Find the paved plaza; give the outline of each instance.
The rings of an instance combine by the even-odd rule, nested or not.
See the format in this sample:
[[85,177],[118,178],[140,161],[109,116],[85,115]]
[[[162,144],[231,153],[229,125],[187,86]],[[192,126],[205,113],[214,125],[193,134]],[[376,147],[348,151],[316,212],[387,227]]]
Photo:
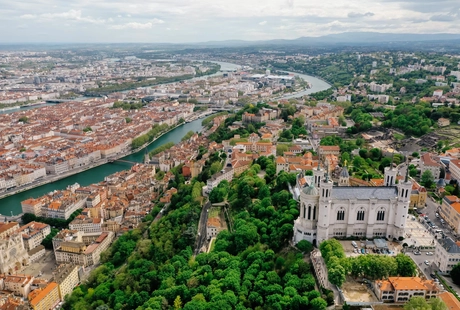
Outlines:
[[413,246],[417,248],[420,247],[428,247],[434,249],[435,243],[435,238],[433,234],[424,226],[417,220],[411,219],[407,221],[406,230],[406,237],[403,243],[407,243],[409,247]]
[[36,262],[30,264],[23,269],[21,273],[31,275],[48,280],[53,276],[52,273],[55,268],[56,268],[56,264],[54,256],[53,251],[47,250],[45,255]]

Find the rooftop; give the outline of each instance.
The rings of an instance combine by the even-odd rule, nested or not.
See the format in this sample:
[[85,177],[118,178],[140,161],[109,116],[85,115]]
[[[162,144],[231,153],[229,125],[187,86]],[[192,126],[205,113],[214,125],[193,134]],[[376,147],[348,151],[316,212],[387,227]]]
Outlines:
[[382,200],[390,199],[394,199],[397,195],[397,188],[388,186],[389,187],[334,187],[330,196],[334,199],[354,199],[363,200],[372,198],[377,199],[384,199]]

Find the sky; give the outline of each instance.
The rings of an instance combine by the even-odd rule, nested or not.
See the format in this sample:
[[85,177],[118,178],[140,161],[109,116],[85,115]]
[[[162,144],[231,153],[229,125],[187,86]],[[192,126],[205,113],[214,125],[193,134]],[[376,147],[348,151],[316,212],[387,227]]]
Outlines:
[[0,43],[16,43],[79,42],[83,43],[164,42],[177,43],[231,40],[248,40],[293,39],[304,36],[319,36],[336,33],[355,31],[370,31],[400,33],[453,33],[460,34],[460,0],[253,0],[132,0],[128,1],[114,0],[0,0]]

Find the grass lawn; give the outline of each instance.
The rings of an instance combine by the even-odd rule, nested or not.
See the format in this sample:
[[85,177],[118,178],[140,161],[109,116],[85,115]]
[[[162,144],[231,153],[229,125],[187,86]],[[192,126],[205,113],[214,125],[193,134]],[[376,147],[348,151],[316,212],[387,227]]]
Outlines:
[[399,140],[403,140],[405,137],[403,134],[395,133],[394,132],[393,136],[395,139],[399,141]]

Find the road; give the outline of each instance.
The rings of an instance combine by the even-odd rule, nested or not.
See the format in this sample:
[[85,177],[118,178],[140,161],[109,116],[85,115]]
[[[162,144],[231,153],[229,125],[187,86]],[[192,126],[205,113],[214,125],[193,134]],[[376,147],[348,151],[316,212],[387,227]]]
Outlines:
[[207,235],[206,230],[209,209],[213,206],[212,205],[209,201],[203,206],[201,213],[197,231],[198,231],[197,235],[196,244],[195,248],[194,255],[198,255],[203,245],[205,244]]

